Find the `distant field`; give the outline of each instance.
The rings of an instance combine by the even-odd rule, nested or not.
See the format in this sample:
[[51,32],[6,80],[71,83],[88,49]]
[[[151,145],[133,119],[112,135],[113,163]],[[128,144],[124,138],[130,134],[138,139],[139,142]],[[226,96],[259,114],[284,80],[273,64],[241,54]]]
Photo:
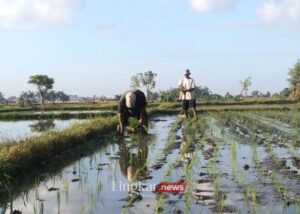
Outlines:
[[[44,119],[84,119],[93,118],[101,116],[112,116],[117,113],[118,103],[117,101],[108,101],[110,102],[96,103],[75,103],[53,104],[45,104],[44,106],[36,105],[28,107],[23,107],[16,105],[0,105],[0,120],[30,120],[37,119],[35,120]],[[300,104],[289,100],[268,100],[250,100],[235,102],[198,102],[197,107],[198,113],[221,111],[230,111],[277,110],[300,110]],[[153,112],[163,114],[178,114],[182,113],[181,102],[149,102],[147,111],[150,113]]]
[[[106,101],[108,102],[94,103],[65,103],[53,104],[37,105],[22,107],[16,104],[12,104],[8,105],[4,104],[0,104],[0,113],[19,112],[44,111],[72,111],[95,110],[105,110],[116,111],[118,106],[118,101]],[[265,108],[269,109],[286,107],[291,108],[299,108],[299,102],[291,100],[285,99],[275,99],[271,98],[267,99],[254,99],[251,98],[237,101],[234,100],[230,101],[199,101],[197,102],[199,109],[206,110],[214,110],[219,108],[221,109],[225,109],[229,108],[238,109],[250,108],[244,106],[252,106],[251,109],[256,108]],[[149,108],[163,108],[161,107],[170,108],[181,108],[181,102],[160,102],[156,101],[154,102],[149,102],[148,105]]]

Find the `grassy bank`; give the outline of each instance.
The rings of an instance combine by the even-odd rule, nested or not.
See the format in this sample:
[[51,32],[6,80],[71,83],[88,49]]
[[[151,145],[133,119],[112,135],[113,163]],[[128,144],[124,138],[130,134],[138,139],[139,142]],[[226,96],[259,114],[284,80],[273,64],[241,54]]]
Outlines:
[[67,150],[62,153],[55,155],[55,158],[52,159],[45,164],[40,164],[40,167],[33,166],[27,171],[21,174],[21,172],[16,179],[10,181],[6,179],[6,183],[0,187],[0,206],[5,207],[7,203],[11,202],[16,198],[24,195],[24,192],[28,192],[34,186],[46,181],[53,176],[60,172],[66,167],[82,158],[87,157],[91,155],[100,150],[105,146],[110,143],[114,143],[115,139],[110,135],[106,135],[95,139],[83,144],[82,143]]

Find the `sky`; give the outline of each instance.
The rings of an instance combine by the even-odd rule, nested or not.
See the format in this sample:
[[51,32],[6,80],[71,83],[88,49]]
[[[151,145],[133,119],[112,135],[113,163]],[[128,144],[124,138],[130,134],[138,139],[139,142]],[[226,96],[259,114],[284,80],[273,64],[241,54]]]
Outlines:
[[81,96],[105,95],[109,97],[122,93],[130,87],[130,77],[134,74],[151,70],[158,75],[156,91],[177,87],[177,83],[184,73],[189,68],[198,86],[206,86],[215,93],[224,95],[227,91],[237,95],[240,91],[240,81],[250,76],[252,77],[251,91],[255,90],[277,92],[288,86],[288,72],[300,56],[300,0],[133,0],[0,0],[0,90],[6,97],[19,95],[22,91],[35,89],[27,83],[30,75],[44,74],[55,79],[54,90],[63,91],[68,94],[77,94]]

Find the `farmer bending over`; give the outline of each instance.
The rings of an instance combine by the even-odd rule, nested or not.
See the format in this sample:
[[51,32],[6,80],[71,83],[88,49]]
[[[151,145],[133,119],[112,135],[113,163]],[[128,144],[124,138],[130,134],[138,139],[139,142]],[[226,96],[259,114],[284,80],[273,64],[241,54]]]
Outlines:
[[182,100],[182,105],[185,115],[186,118],[188,118],[188,112],[189,108],[192,108],[193,114],[195,118],[196,116],[196,107],[195,88],[195,84],[194,80],[190,77],[191,74],[189,70],[187,69],[185,75],[184,73],[184,77],[179,81],[178,86],[180,91],[179,100]]
[[139,90],[136,90],[132,91],[128,91],[121,97],[119,105],[118,110],[119,123],[117,127],[117,131],[120,133],[124,133],[125,129],[129,132],[136,132],[136,129],[132,127],[128,127],[129,123],[129,117],[134,117],[138,119],[141,126],[145,125],[147,126],[148,125],[146,109],[147,104],[146,99],[146,98],[143,92]]

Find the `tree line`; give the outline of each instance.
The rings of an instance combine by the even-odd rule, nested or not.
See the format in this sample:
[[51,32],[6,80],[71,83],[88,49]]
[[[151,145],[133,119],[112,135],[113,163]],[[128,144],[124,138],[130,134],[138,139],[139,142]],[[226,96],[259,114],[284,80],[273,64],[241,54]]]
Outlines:
[[[45,102],[45,100],[49,101],[53,103],[58,101],[63,102],[68,101],[70,96],[66,95],[63,91],[56,91],[52,90],[53,88],[54,83],[54,79],[49,77],[46,75],[34,75],[29,77],[28,84],[32,84],[36,87],[36,91],[22,91],[19,97],[18,96],[18,101],[21,106],[25,106],[34,104],[39,102],[42,106]],[[5,102],[4,96],[0,91],[0,102]]]
[[[277,98],[288,98],[296,100],[300,100],[300,60],[299,58],[292,68],[289,69],[289,79],[287,79],[289,86],[278,93],[271,94],[270,92],[263,93],[256,90],[252,91],[249,95],[249,89],[252,84],[251,77],[248,77],[244,80],[240,81],[241,91],[239,95],[234,96],[227,92],[224,96],[214,93],[207,87],[196,86],[195,90],[196,96],[203,100],[209,101],[212,100],[236,100],[249,97],[258,98],[263,97],[268,98],[272,97]],[[36,87],[36,91],[23,91],[19,97],[19,105],[30,105],[39,102],[43,105],[46,100],[54,103],[58,101],[61,102],[69,101],[70,97],[62,91],[53,91],[54,79],[44,75],[34,75],[29,77],[28,83],[33,85]],[[138,73],[130,78],[132,89],[138,89],[144,87],[148,100],[157,100],[171,102],[177,101],[179,92],[177,88],[171,88],[167,90],[163,90],[156,92],[152,91],[156,88],[156,80],[157,74],[151,71],[142,73]],[[6,102],[4,96],[0,91],[0,103]],[[115,95],[116,100],[120,99],[121,95]]]
[[45,102],[45,100],[47,100],[53,103],[57,101],[64,102],[69,100],[69,96],[67,95],[62,91],[56,91],[52,90],[53,88],[54,83],[54,79],[49,77],[46,75],[34,75],[29,77],[29,81],[28,82],[29,84],[33,84],[36,88],[36,92],[30,91],[23,91],[20,96],[19,99],[19,103],[22,105],[29,105],[38,101],[39,100],[42,106]]

